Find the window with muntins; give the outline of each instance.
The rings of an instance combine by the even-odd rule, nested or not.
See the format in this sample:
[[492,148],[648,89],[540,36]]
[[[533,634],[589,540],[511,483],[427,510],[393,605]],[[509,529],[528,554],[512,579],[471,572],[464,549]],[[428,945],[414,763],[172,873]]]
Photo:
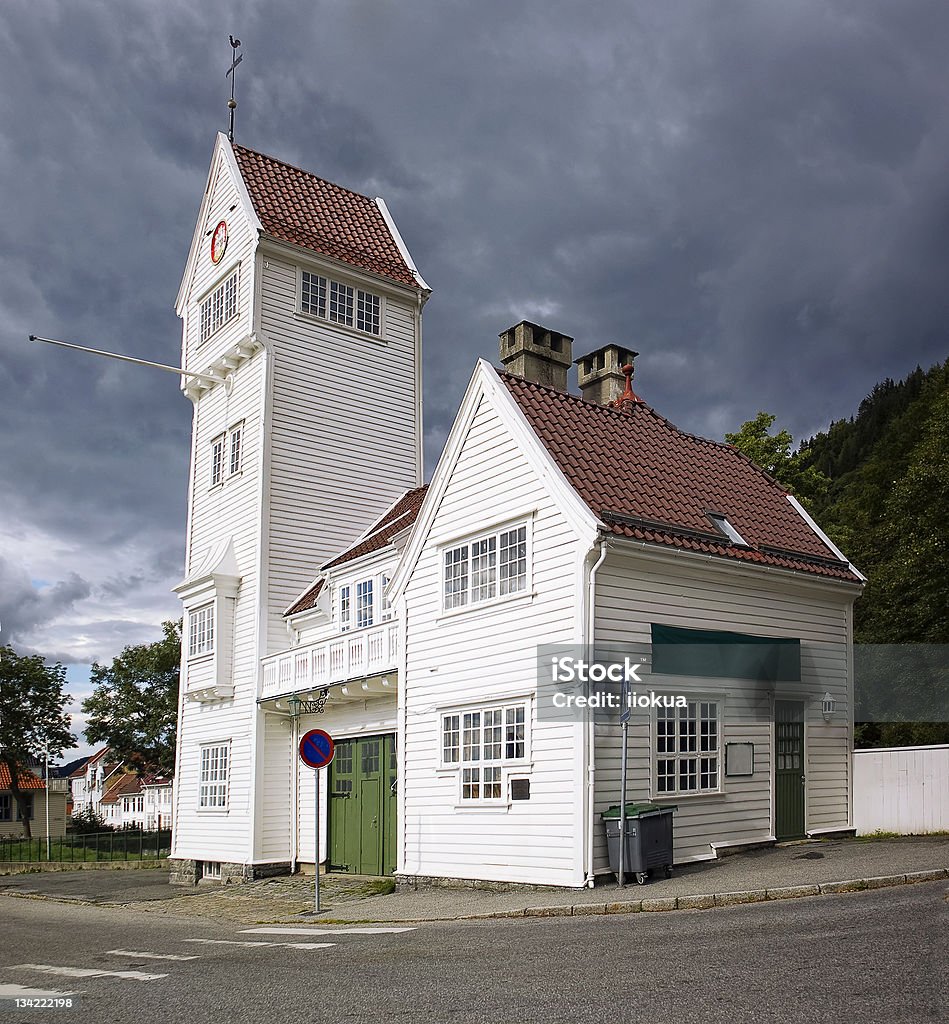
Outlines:
[[206,605],[189,613],[189,658],[213,653],[214,627],[213,605]]
[[340,586],[338,590],[337,609],[339,627],[340,631],[370,627],[376,623],[389,621],[393,618],[394,610],[384,594],[389,581],[388,575],[380,574]]
[[442,714],[441,743],[441,767],[459,767],[460,798],[463,802],[501,800],[504,794],[503,770],[505,766],[523,763],[527,758],[526,717],[526,704],[520,703]]
[[231,476],[237,474],[241,471],[242,463],[242,443],[243,423],[240,423],[231,428],[229,435],[229,470]]
[[224,456],[226,440],[226,435],[222,434],[212,440],[211,445],[211,474],[210,481],[212,487],[222,483],[224,476]]
[[443,606],[447,610],[481,603],[525,591],[527,584],[527,527],[523,525],[484,536],[444,551]]
[[210,809],[227,808],[229,765],[229,748],[227,744],[201,747],[199,802],[199,808]]
[[379,296],[308,271],[301,271],[300,311],[304,313],[380,337],[382,325],[382,302]]
[[236,269],[229,277],[210,293],[200,306],[201,333],[201,343],[209,338],[219,329],[236,316],[238,311],[238,273]]
[[657,708],[655,762],[656,792],[660,794],[681,794],[719,791],[720,721],[720,706],[718,701],[688,701],[686,708]]
[[[15,820],[19,821],[23,820],[19,807],[14,798],[12,793],[0,794],[0,821],[14,821],[14,806],[16,809]],[[24,797],[27,813],[27,819],[31,821],[34,817],[34,798],[32,794]]]
[[373,619],[373,579],[356,582],[356,628],[362,628],[372,625]]
[[210,486],[214,487],[223,484],[225,477],[238,475],[242,471],[243,455],[243,420],[213,439],[211,443],[211,455]]

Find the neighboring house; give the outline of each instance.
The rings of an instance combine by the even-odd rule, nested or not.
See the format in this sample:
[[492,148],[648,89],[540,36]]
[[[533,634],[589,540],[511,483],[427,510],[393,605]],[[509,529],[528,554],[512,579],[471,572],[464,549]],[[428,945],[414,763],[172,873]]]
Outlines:
[[[538,647],[620,645],[648,668],[647,687],[682,698],[684,707],[635,712],[630,725],[628,796],[674,802],[676,861],[706,859],[729,847],[850,829],[851,622],[863,579],[785,491],[733,448],[680,432],[632,393],[632,353],[610,344],[578,360],[582,397],[566,393],[573,339],[525,321],[501,335],[502,372],[478,363],[429,488],[421,487],[420,347],[422,307],[429,294],[383,205],[219,138],[179,297],[184,359],[195,413],[185,580],[177,588],[185,610],[172,878],[250,878],[321,863],[348,872],[582,886],[608,871],[599,813],[619,800],[620,729],[616,720],[551,714],[539,678]],[[333,765],[320,773],[321,850],[313,850],[314,777],[297,756],[299,737],[312,728],[326,729],[338,741]],[[779,654],[777,671],[683,659],[683,649],[722,643]]]
[[91,810],[98,815],[106,817],[101,804],[102,799],[109,787],[114,776],[122,767],[121,762],[111,757],[109,747],[104,747],[92,755],[70,775],[73,809],[72,814],[87,813]]
[[[28,814],[33,838],[45,838],[47,834],[47,812],[49,824],[48,836],[61,836],[65,834],[66,804],[66,789],[47,789],[43,780],[31,771],[24,770],[20,773],[19,784],[21,791],[28,792]],[[23,835],[24,827],[20,810],[11,788],[10,774],[6,765],[0,764],[0,837],[13,837]]]
[[142,776],[143,816],[143,827],[148,830],[170,830],[172,823],[173,779],[155,774]]
[[145,819],[144,808],[144,798],[141,778],[135,773],[117,772],[111,778],[107,789],[100,801],[100,811],[107,825],[114,828],[133,827],[143,828]]

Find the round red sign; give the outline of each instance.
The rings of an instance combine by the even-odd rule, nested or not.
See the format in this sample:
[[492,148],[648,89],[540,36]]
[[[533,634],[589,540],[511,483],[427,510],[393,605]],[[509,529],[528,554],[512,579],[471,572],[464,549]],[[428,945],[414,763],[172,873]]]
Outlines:
[[223,257],[227,246],[228,236],[228,230],[226,221],[222,220],[218,224],[214,230],[211,241],[211,259],[214,264],[218,264]]

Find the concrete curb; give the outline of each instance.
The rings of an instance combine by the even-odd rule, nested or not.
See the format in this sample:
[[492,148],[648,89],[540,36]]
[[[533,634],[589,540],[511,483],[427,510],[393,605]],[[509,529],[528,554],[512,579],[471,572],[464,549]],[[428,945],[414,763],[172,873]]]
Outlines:
[[734,892],[653,898],[605,903],[534,907],[514,911],[469,915],[446,920],[473,920],[626,914],[644,912],[663,912],[677,910],[700,910],[754,903],[827,895],[835,895],[949,878],[949,867],[909,873],[839,881]]

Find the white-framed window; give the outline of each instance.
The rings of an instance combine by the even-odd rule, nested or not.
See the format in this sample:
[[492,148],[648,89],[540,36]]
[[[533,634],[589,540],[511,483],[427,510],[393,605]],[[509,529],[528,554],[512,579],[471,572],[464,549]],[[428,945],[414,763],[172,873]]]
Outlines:
[[394,609],[387,596],[386,592],[390,581],[388,575],[382,574],[380,582],[380,599],[381,611],[380,616],[382,621],[388,621],[392,619],[394,614]]
[[367,579],[356,583],[356,628],[363,628],[373,624],[373,579]]
[[347,326],[378,337],[382,332],[382,301],[381,296],[303,269],[300,279],[300,309],[302,313]]
[[210,483],[212,487],[216,486],[222,483],[224,478],[224,457],[226,441],[226,435],[222,433],[213,439],[211,443],[211,464]]
[[201,878],[221,880],[221,862],[201,861]]
[[351,629],[352,623],[351,592],[351,588],[349,584],[339,588],[339,625],[340,631],[347,631]]
[[188,646],[189,658],[213,653],[214,645],[214,618],[213,605],[209,604],[189,612],[189,641]]
[[243,447],[242,443],[243,435],[243,421],[232,427],[229,432],[229,472],[232,476],[241,472]]
[[200,321],[201,327],[200,338],[202,343],[212,336],[215,332],[236,316],[238,311],[238,271],[236,270],[219,285],[205,298],[200,307]]
[[660,795],[718,792],[720,788],[721,758],[721,701],[712,699],[688,700],[686,708],[657,708],[655,739],[655,792]]
[[518,525],[476,538],[466,543],[445,549],[443,557],[443,608],[449,610],[489,601],[526,590],[528,574],[527,525]]
[[[16,802],[12,793],[4,793],[0,795],[0,821],[14,821],[14,808],[16,809],[15,820],[19,821],[23,820],[19,806]],[[24,797],[26,805],[27,815],[27,820],[33,820],[34,816],[34,796],[31,794]]]
[[226,431],[216,436],[211,442],[210,487],[222,485],[226,476],[235,476],[241,472],[243,461],[243,436],[244,422],[240,421],[232,426]]
[[527,726],[527,705],[523,702],[447,712],[441,715],[441,768],[459,768],[460,800],[465,802],[502,800],[504,794],[504,768],[514,765],[522,766],[528,757]]
[[198,806],[202,809],[227,809],[228,800],[229,758],[229,745],[225,743],[200,747],[200,778]]

